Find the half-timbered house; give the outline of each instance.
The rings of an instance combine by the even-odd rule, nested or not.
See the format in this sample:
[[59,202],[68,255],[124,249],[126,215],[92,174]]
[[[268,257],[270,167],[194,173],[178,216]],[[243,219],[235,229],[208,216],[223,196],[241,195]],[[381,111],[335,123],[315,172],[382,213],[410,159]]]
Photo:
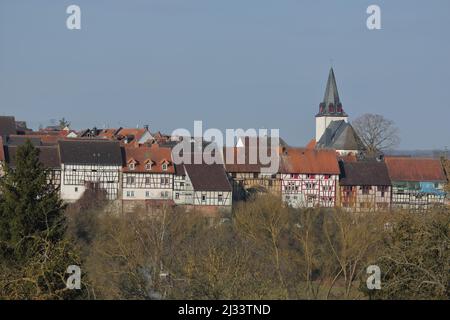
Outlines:
[[446,177],[441,162],[436,159],[419,158],[397,157],[386,157],[385,160],[387,166],[393,189],[392,194],[392,206],[395,208],[404,209],[412,211],[425,211],[436,205],[440,205],[444,203],[446,195],[444,188],[446,181]]
[[99,188],[106,191],[106,195],[109,200],[115,200],[119,198],[119,190],[120,174],[122,167],[122,157],[119,143],[114,141],[92,140],[77,140],[73,139],[65,141],[59,141],[59,145],[62,175],[61,180],[61,198],[69,202],[78,200],[89,185],[94,184]]
[[[243,147],[224,148],[223,155],[225,165],[225,169],[227,173],[233,189],[233,199],[236,201],[243,200],[254,194],[261,193],[269,193],[276,196],[281,196],[281,177],[277,169],[275,173],[267,173],[261,170],[269,165],[262,165],[258,155],[258,148],[251,148],[241,146]],[[250,152],[255,152],[255,161],[251,161]],[[242,160],[240,155],[242,151]]]
[[386,211],[390,209],[391,199],[391,183],[386,164],[382,161],[356,161],[348,162],[340,161],[340,165],[341,171],[339,185],[338,205],[348,211],[361,212]]
[[281,156],[281,189],[282,199],[289,205],[293,207],[333,207],[336,203],[336,188],[340,172],[335,150],[315,150],[303,148],[285,148]]
[[[39,152],[39,160],[42,165],[47,171],[48,174],[47,179],[47,183],[53,185],[57,189],[59,189],[61,184],[61,165],[60,160],[59,151],[57,146],[35,146]],[[4,147],[4,157],[9,167],[14,169],[16,166],[16,156],[19,145],[8,145]]]
[[184,164],[176,165],[176,173],[174,183],[174,200],[176,204],[192,207],[197,211],[210,215],[216,215],[222,212],[230,212],[232,207],[232,188],[229,182],[223,164],[202,164]]
[[122,170],[122,198],[124,201],[124,208],[127,207],[127,202],[131,202],[131,206],[138,204],[148,207],[156,203],[160,204],[165,203],[173,205],[173,178],[175,171],[171,156],[171,149],[159,147],[156,143],[151,146],[129,146],[123,147],[124,163]]

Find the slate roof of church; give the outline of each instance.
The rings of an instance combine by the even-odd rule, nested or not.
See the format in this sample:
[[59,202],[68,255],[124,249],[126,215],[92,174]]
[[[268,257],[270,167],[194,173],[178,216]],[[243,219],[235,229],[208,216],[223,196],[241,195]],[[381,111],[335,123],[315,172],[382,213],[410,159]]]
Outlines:
[[333,68],[331,68],[329,74],[325,92],[323,101],[320,105],[319,113],[315,117],[326,116],[340,116],[344,117],[348,115],[343,110],[339,95],[335,76]]
[[337,121],[332,121],[326,129],[322,136],[316,145],[316,148],[321,149],[327,148],[339,150],[363,150],[364,146],[361,140],[352,126],[348,123],[343,120],[339,120]]

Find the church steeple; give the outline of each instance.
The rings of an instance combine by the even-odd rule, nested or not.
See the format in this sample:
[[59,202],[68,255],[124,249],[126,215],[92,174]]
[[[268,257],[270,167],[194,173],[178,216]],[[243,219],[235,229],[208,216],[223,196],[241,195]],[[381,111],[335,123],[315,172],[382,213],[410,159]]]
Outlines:
[[326,116],[338,116],[347,117],[343,109],[342,104],[340,100],[338,91],[334,71],[331,67],[329,74],[323,102],[320,103],[319,108],[319,112],[315,117]]
[[335,121],[341,121],[348,122],[348,116],[344,111],[340,99],[338,91],[334,71],[331,67],[329,74],[326,88],[324,98],[319,107],[319,111],[316,115],[316,141],[318,142],[330,124]]

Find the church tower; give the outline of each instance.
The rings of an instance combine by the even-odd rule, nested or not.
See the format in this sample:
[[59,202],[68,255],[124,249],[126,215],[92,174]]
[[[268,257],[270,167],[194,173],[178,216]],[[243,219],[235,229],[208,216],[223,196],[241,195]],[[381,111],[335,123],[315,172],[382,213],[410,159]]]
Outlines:
[[326,129],[332,121],[344,120],[347,124],[348,120],[348,115],[344,112],[339,96],[335,77],[333,68],[331,68],[329,74],[323,102],[321,104],[320,102],[319,111],[316,117],[316,134],[315,138],[317,143],[324,133]]

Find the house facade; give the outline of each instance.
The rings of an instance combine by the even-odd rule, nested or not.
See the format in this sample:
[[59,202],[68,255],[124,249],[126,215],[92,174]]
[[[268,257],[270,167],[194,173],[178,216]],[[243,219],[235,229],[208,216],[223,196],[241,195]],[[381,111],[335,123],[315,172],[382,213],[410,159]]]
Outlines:
[[122,164],[122,159],[121,150],[118,142],[97,140],[81,140],[73,139],[65,141],[59,141],[58,144],[60,153],[61,165],[61,198],[68,202],[73,202],[80,199],[86,189],[90,184],[94,184],[99,188],[105,191],[107,199],[111,200],[115,200],[119,199],[120,184]]
[[336,189],[338,182],[340,172],[335,150],[317,150],[301,148],[286,148],[282,154],[281,159],[281,190],[282,200],[289,205],[296,208],[305,207],[333,207],[336,203]]
[[174,203],[182,205],[204,214],[214,216],[221,213],[227,213],[231,212],[232,204],[232,188],[223,165],[219,164],[201,164],[183,164],[177,165],[177,173],[174,182]]
[[[46,170],[47,168],[48,172],[47,183],[52,185],[55,189],[59,189],[61,185],[61,166],[58,147],[56,146],[35,146],[39,151],[39,161]],[[9,167],[14,168],[16,167],[16,157],[18,146],[16,145],[6,145],[3,149],[4,160],[8,165]]]
[[391,205],[392,187],[386,164],[381,161],[360,161],[348,162],[340,161],[341,172],[339,186],[338,205],[348,211],[359,212],[363,212],[386,211],[390,210]]
[[133,201],[133,205],[139,204],[147,207],[152,205],[165,203],[169,205],[173,204],[173,185],[175,169],[171,156],[171,149],[159,147],[155,144],[151,146],[138,145],[126,146],[122,148],[124,157],[124,162],[122,170],[122,199],[124,202],[124,208],[127,207],[127,202]]
[[438,159],[398,157],[386,157],[385,160],[390,178],[392,182],[392,207],[399,209],[403,209],[411,211],[426,211],[437,205],[441,205],[445,203],[446,193],[444,189],[447,180],[441,163]]
[[[233,193],[233,199],[236,201],[243,200],[256,193],[267,193],[281,197],[281,176],[279,172],[273,173],[266,173],[262,170],[264,167],[258,159],[252,162],[249,154],[251,149],[248,147],[243,147],[224,148],[223,155],[224,155],[225,169],[232,185]],[[240,160],[240,153],[244,154]],[[257,155],[257,149],[255,148],[255,154]],[[231,157],[227,156],[229,155],[234,155]]]

